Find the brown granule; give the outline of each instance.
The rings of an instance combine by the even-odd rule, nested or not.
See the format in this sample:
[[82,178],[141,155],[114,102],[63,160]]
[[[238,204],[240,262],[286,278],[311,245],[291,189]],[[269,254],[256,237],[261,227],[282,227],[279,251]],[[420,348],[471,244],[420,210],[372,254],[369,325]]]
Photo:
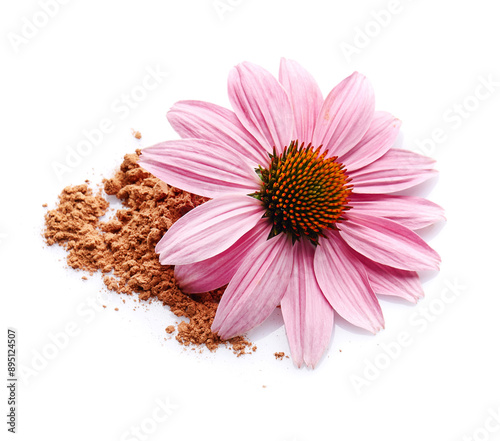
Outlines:
[[[58,207],[46,213],[44,237],[48,245],[59,244],[67,250],[67,262],[70,267],[90,273],[100,271],[108,290],[130,295],[136,293],[142,301],[157,299],[169,306],[174,315],[187,317],[190,321],[181,321],[177,327],[176,341],[184,345],[204,345],[213,351],[221,344],[229,345],[237,356],[256,350],[244,337],[237,337],[224,342],[210,330],[223,289],[191,296],[182,292],[175,281],[173,267],[161,265],[155,252],[155,246],[171,225],[183,215],[208,199],[168,186],[138,166],[139,150],[134,154],[126,155],[120,168],[112,178],[103,180],[105,194],[115,196],[121,201],[123,208],[117,209],[111,219],[105,222],[99,219],[109,210],[109,203],[100,190],[96,195],[86,184],[67,187],[60,194]],[[170,325],[166,329],[166,333],[175,328]]]
[[142,137],[142,136],[141,132],[133,130],[132,131],[133,136],[137,139],[141,139]]
[[41,205],[43,206],[41,207],[47,208],[48,204],[47,203],[45,203]]
[[285,356],[284,352],[276,352],[274,355],[277,360],[280,359],[278,360],[283,360],[284,356]]
[[175,331],[175,327],[171,325],[170,325],[164,330],[169,334],[171,334]]

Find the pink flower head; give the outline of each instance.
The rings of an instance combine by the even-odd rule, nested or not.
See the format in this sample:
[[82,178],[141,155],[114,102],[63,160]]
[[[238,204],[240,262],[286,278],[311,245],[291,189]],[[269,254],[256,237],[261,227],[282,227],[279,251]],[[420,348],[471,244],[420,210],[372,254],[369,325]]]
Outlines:
[[375,333],[384,327],[384,319],[376,294],[392,295],[415,301],[424,295],[416,271],[438,269],[440,258],[414,230],[430,225],[443,217],[443,209],[425,199],[391,194],[419,184],[435,175],[432,159],[393,147],[401,122],[388,113],[374,110],[374,95],[371,85],[364,76],[356,72],[341,82],[324,99],[314,78],[296,62],[282,58],[278,80],[262,67],[246,62],[234,67],[229,76],[228,88],[232,111],[207,102],[183,101],[176,103],[167,116],[171,124],[183,139],[163,142],[143,150],[140,165],[170,185],[213,199],[189,212],[171,227],[156,247],[162,264],[175,265],[175,273],[182,290],[190,293],[205,292],[228,284],[219,305],[212,329],[224,340],[241,334],[262,323],[280,304],[293,360],[297,366],[315,366],[329,345],[335,312],[351,323]]

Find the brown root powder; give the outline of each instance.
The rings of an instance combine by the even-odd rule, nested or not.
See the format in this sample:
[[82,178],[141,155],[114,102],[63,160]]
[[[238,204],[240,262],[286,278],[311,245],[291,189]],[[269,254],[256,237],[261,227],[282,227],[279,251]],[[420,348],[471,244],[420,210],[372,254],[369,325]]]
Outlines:
[[[161,265],[154,247],[171,225],[183,215],[208,199],[168,186],[138,166],[139,150],[134,154],[126,155],[120,168],[112,178],[103,180],[105,193],[116,196],[125,208],[117,210],[111,220],[104,222],[99,219],[109,210],[109,205],[101,191],[96,195],[86,184],[67,187],[60,194],[58,207],[46,213],[44,237],[48,245],[59,244],[67,250],[67,262],[70,267],[90,273],[101,271],[106,287],[113,291],[130,295],[136,292],[141,300],[156,298],[168,306],[175,315],[189,318],[189,322],[183,321],[177,326],[176,340],[183,345],[204,345],[213,351],[221,344],[228,344],[237,356],[256,350],[244,337],[237,337],[224,342],[210,330],[223,289],[191,296],[182,292],[175,281],[173,267]],[[171,325],[166,328],[167,333],[172,334],[176,328]]]

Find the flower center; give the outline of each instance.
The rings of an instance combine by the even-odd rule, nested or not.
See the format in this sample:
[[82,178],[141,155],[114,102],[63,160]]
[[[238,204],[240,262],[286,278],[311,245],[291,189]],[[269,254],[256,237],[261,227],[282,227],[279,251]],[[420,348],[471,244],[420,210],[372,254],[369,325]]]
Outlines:
[[260,166],[256,171],[262,181],[262,187],[260,191],[252,195],[262,201],[266,211],[264,216],[270,219],[274,223],[270,238],[283,232],[291,236],[294,242],[303,238],[309,239],[313,244],[317,245],[319,236],[325,237],[322,231],[326,229],[337,229],[336,224],[344,220],[341,215],[350,208],[347,204],[352,188],[349,184],[351,180],[346,173],[345,166],[337,161],[337,157],[325,158],[327,151],[321,152],[321,146],[316,149],[309,144],[306,148],[303,142],[299,148],[298,141],[292,141],[290,145],[284,149],[283,154],[270,154],[271,161],[268,170]]

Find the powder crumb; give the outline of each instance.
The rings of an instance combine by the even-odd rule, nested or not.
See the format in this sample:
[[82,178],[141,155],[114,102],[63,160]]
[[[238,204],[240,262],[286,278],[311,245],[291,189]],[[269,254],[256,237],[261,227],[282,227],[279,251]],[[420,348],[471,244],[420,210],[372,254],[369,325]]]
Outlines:
[[114,308],[115,311],[119,311],[119,308],[115,307],[117,308]]
[[132,131],[133,136],[137,139],[141,139],[142,137],[142,136],[141,132],[133,130]]
[[82,276],[81,279],[84,280],[88,280],[87,276]]
[[232,348],[234,354],[238,357],[239,357],[246,354],[251,354],[252,352],[250,351],[245,350],[250,347],[251,350],[251,343],[246,340],[245,338],[241,337],[235,337],[231,339],[230,338],[229,342]]
[[[243,337],[236,337],[224,342],[210,330],[224,288],[203,294],[189,295],[182,292],[176,283],[173,267],[161,265],[155,250],[156,244],[170,227],[182,216],[209,199],[168,186],[140,167],[138,163],[140,150],[133,154],[127,154],[118,170],[113,177],[103,180],[104,194],[100,191],[94,194],[89,187],[89,183],[63,188],[56,209],[46,212],[44,237],[48,245],[58,244],[67,250],[67,264],[74,269],[87,271],[90,275],[100,270],[105,285],[111,291],[122,294],[137,295],[140,300],[146,301],[159,300],[176,315],[190,320],[178,322],[176,340],[184,346],[205,346],[212,352],[222,345],[227,346],[238,356],[255,351],[252,344]],[[115,196],[121,201],[123,208],[117,210],[107,222],[100,219],[110,210],[106,195]]]
[[164,330],[169,334],[171,334],[175,331],[175,327],[171,325],[170,325]]
[[284,356],[285,356],[284,352],[275,352],[274,355],[277,360],[280,359],[278,360],[283,360]]
[[46,203],[42,204],[42,207],[46,208],[48,205],[49,204]]
[[107,305],[102,305],[103,308],[107,308]]

